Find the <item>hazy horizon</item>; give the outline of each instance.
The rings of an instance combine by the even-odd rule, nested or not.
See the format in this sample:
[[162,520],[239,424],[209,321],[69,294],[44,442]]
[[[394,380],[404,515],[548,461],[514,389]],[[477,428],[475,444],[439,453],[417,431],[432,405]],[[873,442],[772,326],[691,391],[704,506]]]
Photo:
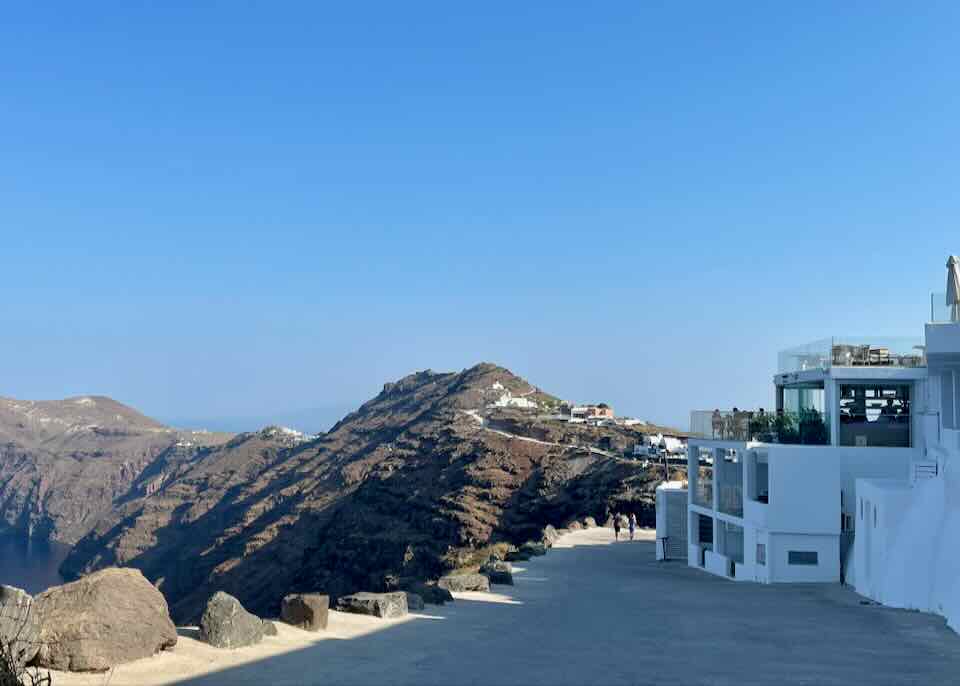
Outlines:
[[0,60],[6,68],[0,116],[8,135],[0,162],[4,335],[0,340],[0,395],[26,399],[107,394],[153,417],[221,421],[295,414],[314,408],[358,406],[391,381],[418,370],[459,371],[481,361],[494,361],[564,399],[612,404],[618,413],[685,428],[692,408],[772,406],[777,350],[835,334],[921,335],[932,291],[943,291],[946,256],[959,251],[957,51],[960,5],[886,6],[853,3],[755,6],[535,3],[455,7],[439,3],[363,8],[294,3],[283,6],[25,6],[9,8],[0,32]]

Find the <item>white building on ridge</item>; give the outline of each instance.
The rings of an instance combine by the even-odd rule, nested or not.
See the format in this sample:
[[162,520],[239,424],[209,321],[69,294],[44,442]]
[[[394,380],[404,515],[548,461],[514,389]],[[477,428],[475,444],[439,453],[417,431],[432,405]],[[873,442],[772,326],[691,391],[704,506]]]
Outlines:
[[778,373],[774,376],[775,410],[693,411],[688,449],[687,542],[688,564],[731,579],[761,582],[845,582],[881,603],[943,613],[955,628],[960,624],[960,555],[952,542],[960,537],[960,325],[934,307],[923,340],[835,337],[780,353]]

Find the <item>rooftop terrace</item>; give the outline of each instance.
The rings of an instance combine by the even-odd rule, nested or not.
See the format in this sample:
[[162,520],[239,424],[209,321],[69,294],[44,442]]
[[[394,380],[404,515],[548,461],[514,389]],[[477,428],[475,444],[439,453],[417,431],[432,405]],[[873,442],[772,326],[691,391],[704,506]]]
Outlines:
[[778,373],[782,374],[817,369],[826,370],[832,367],[849,367],[853,366],[878,367],[900,367],[913,368],[926,366],[923,343],[921,337],[870,337],[837,336],[818,340],[807,344],[787,349],[778,353]]

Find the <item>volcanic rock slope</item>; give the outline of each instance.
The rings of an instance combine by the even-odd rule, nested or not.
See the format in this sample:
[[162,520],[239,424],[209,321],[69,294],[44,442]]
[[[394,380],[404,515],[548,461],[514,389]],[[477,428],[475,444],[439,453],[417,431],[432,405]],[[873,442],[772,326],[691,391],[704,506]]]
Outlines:
[[103,514],[110,511],[119,497],[146,490],[145,470],[164,454],[184,452],[184,446],[223,440],[215,435],[172,430],[109,398],[98,396],[85,396],[56,401],[28,401],[0,398],[0,531],[21,531],[37,537],[72,543],[80,540]]
[[254,613],[277,615],[282,597],[291,592],[321,592],[336,597],[359,591],[391,591],[411,579],[435,578],[447,570],[469,564],[475,551],[492,542],[537,539],[543,526],[586,514],[600,516],[623,504],[651,507],[655,477],[633,461],[548,441],[524,440],[484,426],[490,405],[507,390],[550,406],[557,401],[501,367],[483,363],[460,373],[420,372],[386,385],[383,391],[314,442],[279,446],[275,433],[243,434],[186,465],[157,492],[127,502],[103,520],[76,547],[63,566],[69,576],[112,565],[138,566],[165,593],[177,622],[195,621],[207,598],[218,589],[235,596]]

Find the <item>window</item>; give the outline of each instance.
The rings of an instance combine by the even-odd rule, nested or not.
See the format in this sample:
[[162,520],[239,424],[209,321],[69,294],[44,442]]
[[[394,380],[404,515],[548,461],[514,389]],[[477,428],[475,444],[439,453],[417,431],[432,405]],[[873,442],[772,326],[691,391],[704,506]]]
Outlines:
[[840,424],[839,445],[844,446],[867,447],[911,447],[911,397],[909,385],[872,384],[868,385],[844,384],[840,386]]
[[788,551],[788,564],[793,565],[799,565],[814,566],[818,565],[818,553],[815,551]]
[[951,370],[945,370],[941,375],[941,404],[943,427],[951,429],[956,429],[956,404],[957,396],[955,388],[955,372]]
[[759,565],[766,565],[766,546],[762,543],[758,543],[756,547],[756,563]]

